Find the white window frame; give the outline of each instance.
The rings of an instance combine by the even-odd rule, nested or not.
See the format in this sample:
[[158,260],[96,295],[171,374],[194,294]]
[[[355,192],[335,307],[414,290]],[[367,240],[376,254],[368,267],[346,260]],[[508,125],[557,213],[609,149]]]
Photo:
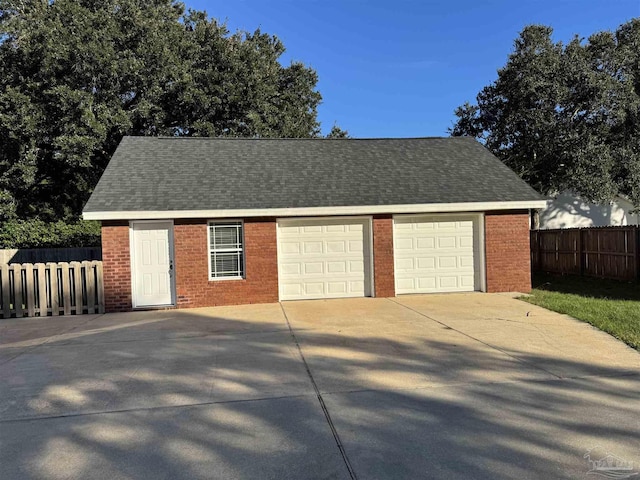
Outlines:
[[[241,280],[246,278],[246,253],[244,229],[244,221],[240,219],[221,219],[219,220],[209,220],[207,223],[207,244],[208,266],[208,275],[209,281]],[[229,249],[215,250],[216,252],[223,253],[227,253],[240,252],[242,255],[242,266],[241,264],[242,275],[238,276],[229,276],[217,277],[212,275],[212,254],[214,251],[211,246],[211,227],[217,225],[224,225],[227,224],[239,224],[241,231],[241,249]]]

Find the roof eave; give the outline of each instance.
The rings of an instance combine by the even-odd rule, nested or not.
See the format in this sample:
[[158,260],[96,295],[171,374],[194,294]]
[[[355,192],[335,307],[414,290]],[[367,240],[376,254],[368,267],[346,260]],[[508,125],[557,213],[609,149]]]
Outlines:
[[538,209],[547,207],[547,200],[527,200],[523,201],[510,201],[419,204],[321,207],[276,208],[248,209],[167,210],[153,211],[149,210],[117,211],[83,211],[83,220],[149,220],[197,218],[230,218],[331,216],[387,214],[426,213],[474,212],[485,211]]

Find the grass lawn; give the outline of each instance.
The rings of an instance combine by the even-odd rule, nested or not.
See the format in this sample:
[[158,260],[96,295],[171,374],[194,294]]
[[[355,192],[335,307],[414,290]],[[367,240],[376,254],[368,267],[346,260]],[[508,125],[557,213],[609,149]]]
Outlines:
[[640,350],[640,284],[604,280],[573,276],[559,276],[543,274],[536,274],[533,278],[533,290],[530,297],[522,297],[521,300],[561,313],[566,314],[589,323],[623,341],[636,349]]

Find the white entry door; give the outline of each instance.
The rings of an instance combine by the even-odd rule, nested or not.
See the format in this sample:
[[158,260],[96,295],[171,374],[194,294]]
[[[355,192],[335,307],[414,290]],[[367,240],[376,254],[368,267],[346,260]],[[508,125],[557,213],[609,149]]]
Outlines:
[[133,222],[132,227],[132,276],[133,284],[132,293],[133,307],[161,306],[173,304],[173,279],[174,275],[173,268],[173,222]]
[[422,293],[462,292],[481,290],[479,217],[474,215],[465,216],[459,215],[444,216],[398,216],[394,218],[394,245],[396,294]]
[[290,300],[370,296],[371,292],[370,241],[369,218],[338,218],[336,219],[284,219],[278,221],[278,239],[279,295],[281,300]]

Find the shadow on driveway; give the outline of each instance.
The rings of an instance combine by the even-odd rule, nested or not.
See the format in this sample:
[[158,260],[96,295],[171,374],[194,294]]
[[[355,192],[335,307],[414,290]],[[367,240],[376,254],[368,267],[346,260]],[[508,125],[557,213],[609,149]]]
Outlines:
[[[376,334],[364,321],[345,322],[345,333],[315,326],[284,306],[338,436],[336,440],[323,412],[280,305],[275,305],[107,315],[70,321],[50,319],[15,326],[12,338],[6,324],[0,352],[0,478],[62,479],[73,478],[124,479],[263,478],[282,479],[351,478],[337,444],[342,445],[357,478],[487,478],[583,478],[589,467],[583,455],[594,446],[640,465],[640,376],[617,367],[592,369],[589,362],[555,358],[552,371],[537,365],[548,365],[550,352],[534,354],[524,349],[506,353],[394,304],[384,308],[399,333]],[[41,322],[58,322],[58,333],[38,335]],[[573,378],[552,373],[556,370],[581,373]]]

